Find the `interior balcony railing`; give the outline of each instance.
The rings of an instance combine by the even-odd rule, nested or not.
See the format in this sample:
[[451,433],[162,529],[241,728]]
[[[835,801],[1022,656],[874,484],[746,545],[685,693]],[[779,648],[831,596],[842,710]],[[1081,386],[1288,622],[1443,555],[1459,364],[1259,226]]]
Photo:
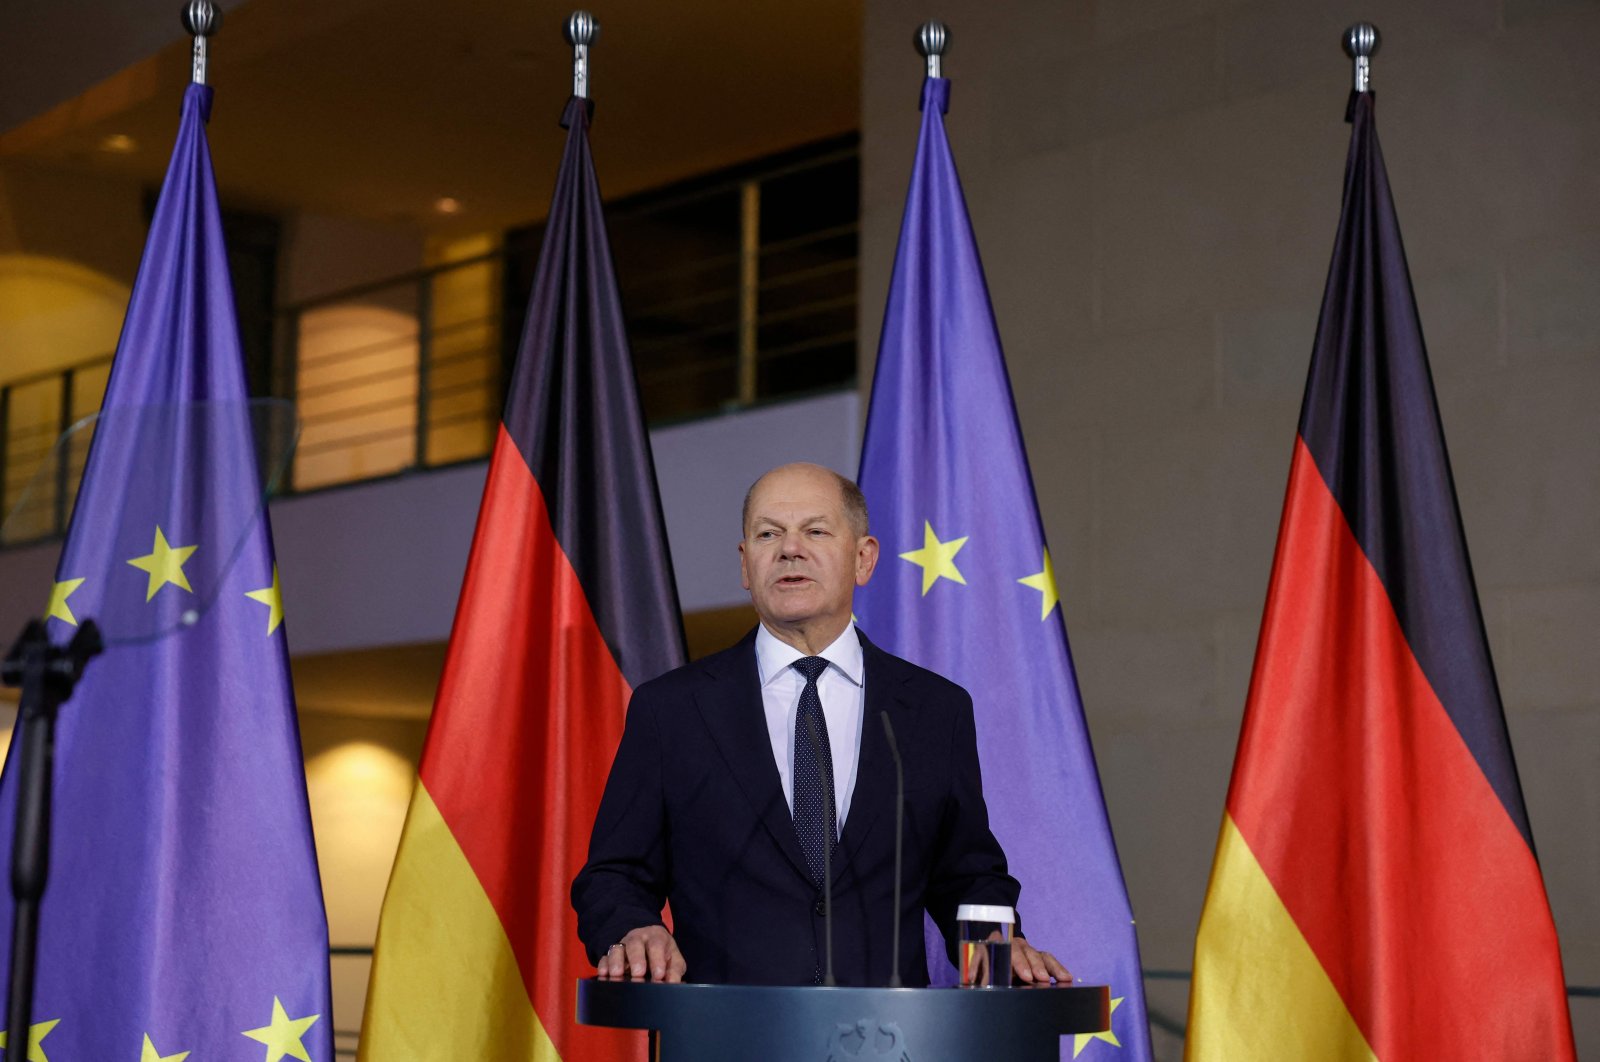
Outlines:
[[[606,215],[645,417],[654,424],[746,408],[758,402],[852,384],[856,362],[859,148],[853,136],[612,203]],[[280,387],[296,399],[302,432],[289,486],[300,491],[479,459],[491,448],[521,333],[543,228],[537,225],[508,232],[497,250],[289,307],[280,322]]]
[[[646,420],[655,425],[743,409],[759,403],[853,385],[856,364],[859,148],[852,135],[608,204],[607,221]],[[491,251],[287,306],[275,318],[270,390],[295,402],[301,437],[281,493],[302,492],[484,458],[492,445],[519,342],[542,231],[538,225],[512,231]],[[0,385],[0,512],[10,513],[63,431],[98,408],[109,371],[110,355]],[[63,535],[87,451],[87,433],[6,526],[0,547]]]
[[502,398],[499,307],[493,282],[500,268],[500,254],[475,257],[292,306],[279,318],[280,364],[287,368],[280,389],[294,398],[301,432],[287,489],[302,491],[480,458],[487,453]]
[[0,383],[0,522],[0,546],[37,541],[63,535],[71,513],[88,448],[92,424],[66,441],[60,459],[52,458],[59,441],[70,428],[99,409],[110,370],[110,353],[53,370]]

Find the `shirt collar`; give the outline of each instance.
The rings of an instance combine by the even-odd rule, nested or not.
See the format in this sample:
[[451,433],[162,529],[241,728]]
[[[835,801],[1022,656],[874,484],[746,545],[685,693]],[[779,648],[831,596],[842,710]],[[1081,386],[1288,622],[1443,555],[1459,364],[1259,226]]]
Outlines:
[[[782,641],[770,632],[764,624],[758,624],[755,647],[761,686],[765,687],[789,670],[794,662],[804,658],[806,654]],[[853,683],[862,686],[864,674],[864,658],[859,636],[853,623],[847,625],[838,638],[818,654]]]

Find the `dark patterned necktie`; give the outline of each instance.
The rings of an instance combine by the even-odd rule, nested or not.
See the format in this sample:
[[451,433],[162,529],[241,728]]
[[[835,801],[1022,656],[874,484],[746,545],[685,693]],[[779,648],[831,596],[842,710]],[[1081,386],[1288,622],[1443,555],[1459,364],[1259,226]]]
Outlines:
[[796,719],[793,762],[794,824],[814,884],[820,889],[823,879],[824,843],[836,844],[837,834],[831,751],[826,723],[821,704],[817,681],[829,664],[824,658],[812,656],[798,660],[793,665],[805,678]]

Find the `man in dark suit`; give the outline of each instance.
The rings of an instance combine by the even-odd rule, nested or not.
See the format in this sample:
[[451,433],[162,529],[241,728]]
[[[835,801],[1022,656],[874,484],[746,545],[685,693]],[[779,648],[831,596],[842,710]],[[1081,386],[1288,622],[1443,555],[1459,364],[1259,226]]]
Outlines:
[[[761,622],[740,644],[641,685],[635,692],[593,831],[588,861],[571,888],[581,937],[601,976],[760,984],[807,984],[820,980],[824,956],[823,846],[831,841],[836,980],[845,985],[883,985],[890,975],[893,920],[900,920],[899,968],[907,985],[927,983],[921,914],[926,909],[951,941],[958,903],[1016,906],[1019,888],[989,827],[981,787],[971,698],[958,685],[876,648],[851,622],[853,590],[872,577],[880,547],[868,531],[865,501],[854,483],[823,467],[782,466],[759,479],[746,497],[740,550],[742,579]],[[903,896],[894,911],[895,771],[880,717],[886,712],[893,725],[905,767]],[[1018,936],[1013,945],[1014,975],[1023,982],[1068,978],[1065,967]],[[669,934],[661,918],[668,900],[675,927]]]

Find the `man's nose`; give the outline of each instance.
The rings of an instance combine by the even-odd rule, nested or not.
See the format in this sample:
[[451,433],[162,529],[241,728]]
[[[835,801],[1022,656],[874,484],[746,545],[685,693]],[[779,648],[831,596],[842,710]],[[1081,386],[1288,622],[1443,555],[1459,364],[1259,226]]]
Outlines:
[[780,556],[785,559],[805,556],[805,541],[803,536],[797,532],[785,534],[780,543]]

